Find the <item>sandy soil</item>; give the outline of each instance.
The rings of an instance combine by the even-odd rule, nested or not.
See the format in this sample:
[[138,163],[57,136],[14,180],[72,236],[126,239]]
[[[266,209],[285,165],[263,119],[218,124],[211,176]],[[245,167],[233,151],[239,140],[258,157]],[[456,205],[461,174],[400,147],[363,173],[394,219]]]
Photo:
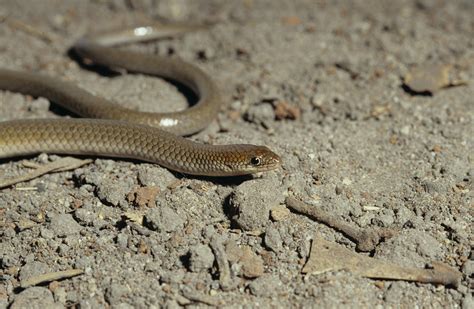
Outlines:
[[[445,1],[380,1],[246,0],[238,1],[152,0],[144,1],[0,0],[0,66],[41,72],[72,81],[93,92],[134,108],[153,111],[174,110],[187,107],[186,98],[174,86],[158,78],[138,75],[104,76],[81,67],[66,54],[72,43],[84,34],[157,19],[200,22],[214,21],[215,27],[179,38],[132,46],[144,52],[177,55],[201,67],[218,82],[226,96],[219,119],[191,139],[207,143],[250,143],[266,145],[283,157],[283,168],[254,179],[200,179],[176,174],[152,164],[95,157],[93,163],[72,171],[50,174],[0,191],[0,307],[23,308],[35,301],[38,309],[68,306],[84,308],[176,307],[181,306],[272,307],[286,306],[364,307],[385,306],[449,308],[473,308],[472,292],[474,265],[473,237],[474,57],[474,1]],[[355,250],[355,244],[337,231],[301,215],[287,212],[284,202],[286,196],[295,196],[359,228],[380,227],[395,229],[398,233],[365,254],[406,266],[422,267],[437,260],[463,272],[459,287],[366,279],[344,271],[305,275],[300,272],[308,258],[311,242],[317,235]],[[449,64],[462,86],[443,88],[431,95],[412,95],[402,88],[402,78],[412,66],[426,63]],[[0,91],[0,119],[73,116],[43,99]],[[45,155],[0,161],[1,178],[26,173],[25,160],[43,164],[60,157]],[[78,268],[85,272],[73,278],[21,288],[26,279],[45,273]],[[228,284],[221,282],[225,266],[230,271]]]

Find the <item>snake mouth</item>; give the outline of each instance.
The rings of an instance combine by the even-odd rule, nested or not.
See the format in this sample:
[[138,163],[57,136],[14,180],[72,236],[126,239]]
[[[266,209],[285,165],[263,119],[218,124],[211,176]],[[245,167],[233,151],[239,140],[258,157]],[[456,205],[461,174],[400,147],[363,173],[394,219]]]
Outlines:
[[265,165],[260,167],[257,172],[261,172],[273,170],[278,168],[281,167],[282,162],[281,158],[277,155],[273,153],[272,156]]

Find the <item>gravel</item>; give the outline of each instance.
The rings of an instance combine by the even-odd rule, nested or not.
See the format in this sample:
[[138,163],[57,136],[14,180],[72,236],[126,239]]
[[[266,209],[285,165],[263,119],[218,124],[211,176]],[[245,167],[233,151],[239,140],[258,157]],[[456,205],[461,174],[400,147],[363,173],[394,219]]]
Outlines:
[[[59,171],[0,191],[0,308],[59,308],[77,306],[84,308],[168,308],[216,306],[231,307],[415,307],[472,308],[473,215],[472,208],[474,146],[473,119],[474,67],[472,61],[473,1],[365,0],[346,1],[280,0],[243,1],[173,0],[0,1],[0,67],[36,71],[70,81],[86,89],[134,109],[156,112],[185,109],[188,98],[174,84],[153,76],[120,73],[114,76],[79,64],[66,53],[73,42],[87,33],[137,24],[151,18],[201,23],[214,22],[214,26],[176,38],[123,47],[149,53],[178,56],[199,66],[217,82],[222,91],[222,107],[218,119],[201,132],[188,138],[202,143],[222,144],[249,143],[267,146],[282,157],[283,168],[260,175],[225,179],[185,176],[150,163],[90,156],[95,161],[73,171]],[[438,260],[464,273],[458,289],[407,282],[369,280],[344,271],[302,275],[314,237],[319,236],[353,249],[355,244],[340,233],[323,224],[289,211],[282,202],[291,195],[360,229],[384,227],[398,232],[395,236],[380,243],[370,255],[405,266],[423,267]],[[0,119],[75,117],[45,99],[0,91]],[[462,81],[456,86],[438,89],[430,96],[405,92],[402,79],[413,67],[427,64],[452,65],[450,81]],[[44,164],[58,158],[53,154],[0,160],[0,177],[12,177],[31,171],[24,163]],[[75,268],[84,270],[82,275],[24,289],[19,286],[24,278]]]

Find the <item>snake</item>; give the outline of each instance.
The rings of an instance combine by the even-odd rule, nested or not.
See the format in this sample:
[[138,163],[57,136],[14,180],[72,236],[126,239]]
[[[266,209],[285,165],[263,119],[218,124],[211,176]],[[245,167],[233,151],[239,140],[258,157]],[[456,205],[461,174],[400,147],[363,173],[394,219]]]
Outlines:
[[247,144],[214,145],[195,142],[185,137],[203,130],[217,115],[222,105],[222,101],[219,89],[211,77],[198,67],[177,57],[163,56],[122,49],[121,45],[175,36],[195,29],[196,27],[185,25],[152,24],[98,34],[84,36],[73,44],[72,49],[80,59],[109,69],[156,76],[174,81],[187,87],[197,95],[197,103],[181,111],[162,113],[143,112],[124,107],[102,97],[94,95],[70,82],[39,73],[0,68],[0,89],[38,97],[43,97],[83,118],[14,119],[0,122],[0,159],[47,153],[98,156],[125,158],[154,163],[180,173],[203,176],[230,176],[245,175],[269,171],[281,167],[281,158],[267,147]]

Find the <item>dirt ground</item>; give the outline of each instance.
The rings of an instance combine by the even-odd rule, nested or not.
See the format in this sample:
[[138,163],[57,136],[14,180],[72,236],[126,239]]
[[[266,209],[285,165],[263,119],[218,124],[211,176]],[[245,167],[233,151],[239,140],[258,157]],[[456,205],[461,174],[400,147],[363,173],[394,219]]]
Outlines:
[[[474,266],[473,229],[474,125],[474,1],[409,0],[393,1],[365,0],[356,1],[272,0],[211,1],[181,0],[89,0],[0,0],[0,67],[37,71],[75,82],[86,89],[133,108],[152,111],[169,111],[187,107],[186,97],[172,84],[155,77],[123,74],[112,78],[81,67],[66,52],[75,40],[87,33],[147,22],[153,19],[202,23],[216,22],[210,29],[167,40],[129,46],[146,53],[173,54],[199,66],[216,80],[225,96],[219,119],[190,139],[212,144],[248,143],[266,145],[282,157],[283,167],[255,178],[207,179],[176,174],[156,165],[120,159],[94,158],[92,163],[70,171],[51,173],[0,191],[0,308],[27,308],[34,302],[37,308],[159,308],[219,306],[234,308],[267,307],[387,307],[474,308],[472,295]],[[440,261],[463,273],[458,287],[412,282],[368,279],[344,270],[302,274],[302,268],[309,259],[312,240],[319,236],[357,252],[355,243],[339,232],[306,216],[288,211],[284,199],[290,195],[359,228],[388,228],[397,232],[364,255],[410,267],[421,268]],[[0,120],[74,116],[45,100],[0,90]],[[418,95],[403,87],[403,77],[416,65],[449,65],[453,80],[431,94]],[[0,160],[1,179],[30,172],[25,162],[45,164],[61,156],[41,154],[35,157]],[[61,280],[28,285],[28,277],[79,268],[84,273]]]

